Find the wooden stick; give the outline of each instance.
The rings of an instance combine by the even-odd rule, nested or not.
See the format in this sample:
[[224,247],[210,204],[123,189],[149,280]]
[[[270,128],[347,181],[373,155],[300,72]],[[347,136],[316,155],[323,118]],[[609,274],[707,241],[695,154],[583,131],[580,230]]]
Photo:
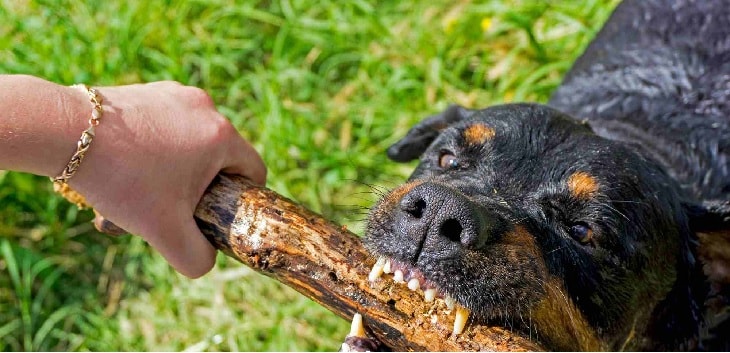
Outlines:
[[457,336],[451,334],[455,315],[448,310],[441,299],[425,304],[422,293],[408,290],[404,284],[396,284],[389,278],[382,278],[372,283],[368,281],[368,274],[375,261],[364,248],[356,235],[268,189],[254,186],[242,177],[219,175],[210,187],[198,206],[195,216],[200,229],[218,249],[259,272],[275,278],[324,306],[339,316],[350,320],[356,312],[362,314],[365,325],[375,337],[392,349],[399,351],[467,351],[486,350],[509,351],[542,350],[537,344],[499,327],[488,327],[469,323],[464,333]]

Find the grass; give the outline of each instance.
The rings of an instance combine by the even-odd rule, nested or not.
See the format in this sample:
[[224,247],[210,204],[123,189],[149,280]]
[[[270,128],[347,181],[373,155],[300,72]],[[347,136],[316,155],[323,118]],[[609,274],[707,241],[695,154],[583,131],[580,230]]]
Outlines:
[[[176,80],[208,90],[221,110],[260,151],[269,168],[269,187],[360,233],[366,209],[377,199],[370,186],[392,187],[407,177],[414,164],[399,165],[387,160],[383,151],[414,123],[454,102],[473,108],[514,101],[544,101],[608,15],[617,1],[444,1],[286,0],[233,2],[221,0],[199,1],[50,1],[0,0],[0,73],[27,73],[65,84],[112,85],[160,80]],[[89,211],[80,212],[53,194],[48,179],[0,170],[0,350],[235,350],[256,351],[335,350],[347,332],[348,324],[297,293],[222,256],[213,273],[192,282],[178,275],[138,237],[111,238],[94,232]]]

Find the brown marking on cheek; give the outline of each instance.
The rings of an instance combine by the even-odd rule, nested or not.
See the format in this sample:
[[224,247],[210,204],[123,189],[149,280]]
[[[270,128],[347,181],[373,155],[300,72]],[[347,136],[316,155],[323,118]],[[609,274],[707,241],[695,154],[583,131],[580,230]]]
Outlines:
[[606,347],[602,347],[595,331],[588,323],[583,315],[569,296],[560,279],[550,275],[539,247],[535,242],[535,238],[527,229],[518,225],[511,231],[505,234],[501,242],[509,250],[505,255],[510,262],[518,266],[531,266],[533,280],[539,282],[542,287],[542,298],[535,303],[530,312],[530,317],[539,336],[554,347],[564,351],[597,351]]
[[463,135],[467,143],[471,145],[476,145],[483,144],[496,135],[495,130],[492,128],[480,123],[472,125],[468,127],[463,131]]
[[539,248],[535,242],[535,238],[528,230],[518,224],[514,229],[506,233],[502,239],[501,243],[514,251],[531,257],[535,259],[542,259]]
[[532,320],[540,336],[544,337],[549,342],[550,346],[565,351],[599,351],[607,348],[602,346],[595,331],[587,321],[563,287],[562,280],[552,275],[542,284],[545,291],[543,299],[532,308]]
[[580,171],[571,175],[568,180],[568,187],[572,195],[578,198],[590,198],[598,191],[599,185],[598,181],[592,176],[586,172]]

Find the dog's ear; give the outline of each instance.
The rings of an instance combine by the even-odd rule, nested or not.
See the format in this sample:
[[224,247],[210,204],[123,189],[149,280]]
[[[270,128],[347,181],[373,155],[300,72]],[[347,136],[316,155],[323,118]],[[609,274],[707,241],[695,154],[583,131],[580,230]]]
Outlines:
[[703,264],[703,271],[710,281],[717,283],[730,284],[730,201],[707,201],[699,205],[693,205],[687,207],[690,218],[690,227],[697,235],[699,242],[697,253]]
[[423,153],[443,129],[456,122],[466,119],[476,112],[457,105],[451,105],[446,110],[439,114],[428,117],[410,129],[406,136],[388,148],[387,153],[388,157],[393,160],[399,162],[407,162],[417,158]]

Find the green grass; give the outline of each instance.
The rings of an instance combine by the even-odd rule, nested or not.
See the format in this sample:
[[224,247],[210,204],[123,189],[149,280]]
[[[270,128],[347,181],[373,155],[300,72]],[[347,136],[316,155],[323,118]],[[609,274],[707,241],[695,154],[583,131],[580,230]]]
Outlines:
[[[545,101],[617,2],[591,1],[343,1],[336,0],[214,1],[42,1],[0,0],[0,73],[27,73],[65,84],[84,82],[97,86],[171,79],[207,89],[221,110],[260,151],[269,168],[269,187],[361,233],[365,211],[377,198],[370,185],[392,187],[406,178],[414,164],[400,165],[388,161],[383,151],[415,122],[453,102],[475,108],[511,101]],[[193,282],[175,273],[137,237],[111,238],[94,232],[89,211],[80,212],[53,194],[47,178],[0,171],[0,350],[335,350],[347,332],[348,324],[297,293],[222,256],[214,272]]]

